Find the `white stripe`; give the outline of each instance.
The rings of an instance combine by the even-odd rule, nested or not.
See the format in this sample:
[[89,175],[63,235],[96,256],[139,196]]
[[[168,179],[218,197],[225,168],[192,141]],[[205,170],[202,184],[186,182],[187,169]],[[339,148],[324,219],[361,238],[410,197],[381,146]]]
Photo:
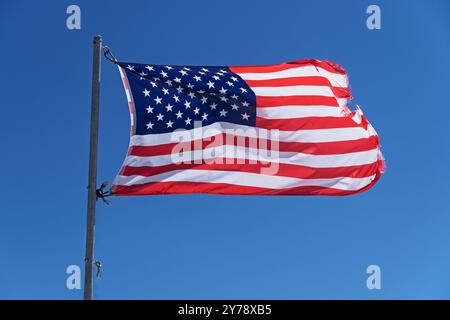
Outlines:
[[269,87],[250,87],[254,92],[256,96],[291,96],[314,95],[321,96],[334,97],[334,94],[329,86],[317,86],[299,85],[296,86],[291,86]]
[[288,119],[310,117],[340,117],[344,116],[343,109],[338,107],[322,106],[281,106],[277,107],[272,107],[256,108],[257,112],[257,116],[262,118],[269,119]]
[[353,178],[343,177],[328,179],[305,179],[277,176],[241,172],[227,171],[191,170],[175,170],[148,177],[138,176],[117,176],[114,185],[121,185],[128,186],[153,182],[170,182],[185,181],[196,182],[225,183],[243,186],[269,188],[272,189],[280,189],[304,186],[314,186],[334,188],[342,190],[358,190],[366,186],[372,182],[376,175],[363,178]]
[[305,66],[301,67],[293,68],[280,71],[263,73],[236,73],[245,80],[265,80],[285,78],[299,77],[314,76],[321,76],[327,78],[333,86],[340,87],[348,88],[348,78],[346,75],[333,73],[326,70],[322,68],[313,66]]
[[[121,76],[121,80],[128,83],[128,80],[126,74],[119,65],[118,68]],[[126,94],[127,100],[128,102],[132,102],[131,94],[129,89],[127,89],[127,86],[129,86],[124,84],[126,83],[123,83]]]
[[[210,125],[189,130],[180,130],[173,132],[157,134],[141,135],[135,135],[130,138],[130,145],[135,146],[152,146],[156,145],[189,141],[211,137],[221,133],[228,133],[240,135],[238,130],[243,130],[248,136],[248,132],[256,132],[257,138],[266,137],[271,140],[278,140],[284,142],[303,142],[308,143],[331,142],[353,140],[367,138],[376,133],[369,128],[368,131],[361,127],[348,128],[326,129],[303,130],[289,131],[281,131],[264,129],[224,122],[217,122]],[[279,137],[275,138],[274,135],[279,132]],[[183,140],[179,140],[182,135]]]
[[132,129],[134,126],[134,112],[135,111],[130,109],[130,103],[133,107],[133,109],[134,109],[134,101],[131,93],[130,90],[128,79],[125,71],[118,64],[118,67],[123,84],[125,91],[128,103],[129,110],[130,114],[130,122]]
[[348,99],[346,98],[336,98],[337,101],[339,106],[342,107],[346,106]]
[[223,145],[199,150],[177,150],[172,154],[142,157],[140,156],[127,156],[124,164],[129,166],[138,167],[148,166],[153,167],[162,166],[177,163],[194,163],[199,160],[211,160],[217,158],[222,158],[234,159],[234,164],[246,163],[250,160],[265,162],[279,163],[311,167],[316,168],[334,168],[370,164],[377,161],[378,152],[378,148],[367,151],[349,153],[334,155],[314,155],[296,152],[279,152],[268,150],[262,150],[238,146]]

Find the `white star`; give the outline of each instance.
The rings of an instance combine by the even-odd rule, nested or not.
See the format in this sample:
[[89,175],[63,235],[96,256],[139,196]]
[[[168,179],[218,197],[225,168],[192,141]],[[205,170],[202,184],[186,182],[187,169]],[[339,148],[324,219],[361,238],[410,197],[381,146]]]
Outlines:
[[199,71],[198,72],[199,74],[203,75],[207,74],[205,72]]
[[147,76],[148,74],[142,71],[142,72],[138,74],[141,76],[141,78]]
[[234,105],[231,105],[233,111],[234,110],[238,110],[238,106],[236,104],[232,104]]
[[131,71],[136,71],[134,70],[135,66],[128,65],[127,68],[128,69]]
[[186,124],[186,125],[190,125],[191,124],[191,120],[189,117],[185,120]]
[[214,88],[214,83],[210,81],[207,83],[207,84],[209,88],[209,89]]
[[149,129],[153,129],[154,124],[151,122],[150,122],[146,124],[148,130]]
[[153,100],[157,103],[155,104],[161,104],[161,100],[163,100],[158,96]]
[[160,121],[162,121],[164,117],[164,115],[160,113],[157,115],[157,120]]
[[163,88],[162,90],[164,94],[164,95],[168,95],[169,94],[169,90],[167,88]]
[[170,104],[169,104],[165,107],[167,111],[167,112],[172,111],[173,106]]
[[207,103],[207,98],[206,97],[202,97],[201,100],[202,104],[203,104]]
[[244,107],[248,107],[249,105],[249,103],[247,102],[242,102],[242,104]]
[[146,65],[148,66],[144,67],[150,71],[154,71],[154,70],[153,66]]
[[177,102],[179,102],[179,97],[175,95],[174,94],[173,99]]
[[202,116],[202,120],[207,120],[208,114],[204,113]]
[[166,72],[162,71],[159,73],[164,77],[168,77],[168,74]]
[[228,81],[226,82],[228,86],[234,86],[234,84],[232,82]]
[[184,104],[186,108],[187,109],[191,108],[191,102],[186,101]]
[[215,75],[212,77],[216,80],[220,80],[220,77],[219,77]]
[[191,71],[191,69],[187,67],[183,67],[184,70]]
[[227,102],[228,99],[225,97],[220,97],[220,101],[221,100],[225,102]]
[[223,87],[218,91],[222,94],[226,94],[227,90],[228,89],[224,89]]
[[215,102],[214,103],[210,105],[211,110],[216,109],[217,105]]
[[197,113],[198,115],[200,110],[197,106],[193,111],[195,115],[196,114],[197,116]]
[[235,94],[234,94],[230,97],[233,99],[237,99],[239,97]]
[[173,68],[169,66],[165,66],[168,70],[172,70]]
[[237,82],[238,80],[239,79],[235,77],[233,76],[232,75],[231,80]]
[[201,81],[201,77],[200,77],[196,75],[195,77],[194,75],[194,79],[198,82],[199,81]]
[[249,115],[246,114],[248,113],[243,113],[245,114],[241,114],[243,118],[244,121],[244,119],[247,120],[249,119]]
[[195,86],[190,83],[189,82],[187,86],[189,86],[187,87],[191,89],[194,88],[194,87]]
[[179,71],[182,75],[183,76],[187,75],[187,72],[185,70],[181,70]]
[[182,117],[183,113],[179,111],[176,113],[176,115],[177,119]]
[[156,83],[152,81],[150,81],[150,83],[152,86],[153,87],[157,87]]
[[143,91],[142,91],[146,97],[149,96],[150,96],[150,91],[146,89]]
[[172,81],[171,80],[167,80],[164,82],[170,86],[172,86]]
[[227,71],[222,69],[219,71],[222,73],[227,73]]
[[189,92],[188,96],[192,99],[196,96],[195,95],[193,92]]
[[181,78],[176,77],[175,79],[174,77],[174,80],[175,82],[180,83],[181,82]]
[[147,111],[147,113],[153,113],[153,109],[155,109],[149,105],[146,109]]
[[210,71],[209,70],[205,68],[201,68],[202,71],[206,72]]
[[170,120],[166,123],[168,129],[169,127],[172,128],[173,124],[174,123]]
[[247,92],[247,89],[243,88],[241,88],[239,89],[243,92],[241,93]]
[[180,86],[178,87],[176,88],[178,89],[176,89],[178,93],[181,93],[184,89]]
[[227,113],[227,110],[226,112],[223,108],[223,110],[219,112],[221,117],[223,117],[221,116],[225,117]]
[[200,91],[196,91],[200,94],[202,94],[206,92],[203,90],[198,90]]

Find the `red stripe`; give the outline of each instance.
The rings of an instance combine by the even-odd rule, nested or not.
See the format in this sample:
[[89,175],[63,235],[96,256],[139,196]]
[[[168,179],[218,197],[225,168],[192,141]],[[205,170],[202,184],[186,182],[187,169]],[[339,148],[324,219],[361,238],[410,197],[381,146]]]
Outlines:
[[182,182],[156,182],[130,186],[113,186],[112,190],[116,196],[146,195],[199,193],[210,194],[241,195],[326,195],[341,196],[359,193],[371,188],[379,178],[379,175],[369,185],[359,190],[354,191],[350,191],[331,188],[312,186],[306,186],[282,189],[273,189],[254,187],[231,185],[233,184],[216,183]]
[[328,155],[348,153],[366,151],[374,149],[379,146],[379,141],[378,136],[371,136],[367,138],[346,141],[334,142],[309,143],[293,142],[279,142],[279,150],[286,152],[299,152],[308,154],[319,155]]
[[358,124],[349,117],[308,117],[304,118],[282,119],[269,119],[258,117],[256,119],[256,126],[261,128],[270,129],[276,129],[286,131],[306,130],[319,129],[345,128],[356,127],[362,126]]
[[248,160],[243,163],[238,164],[236,159],[229,159],[220,157],[213,160],[217,163],[213,163],[212,159],[205,163],[198,164],[194,163],[185,163],[171,164],[155,167],[145,166],[139,167],[125,166],[121,175],[128,176],[137,175],[147,177],[175,170],[184,170],[188,169],[197,170],[211,170],[241,172],[260,174],[264,174],[265,170],[269,174],[273,171],[272,175],[305,179],[323,179],[340,177],[361,178],[368,177],[375,174],[378,169],[378,161],[371,164],[344,167],[328,168],[315,168],[297,165],[281,163],[262,163],[259,161],[252,163]]
[[297,105],[310,106],[319,105],[330,106],[334,106],[339,107],[338,103],[335,97],[315,96],[310,96],[304,95],[306,96],[282,96],[272,97],[260,96],[256,96],[256,103],[257,107],[271,107],[278,106]]
[[229,67],[232,72],[237,73],[265,73],[281,71],[298,67],[311,65],[319,67],[333,73],[344,75],[346,74],[345,70],[340,66],[332,62],[328,61],[320,61],[313,59],[306,59],[304,60],[300,60],[279,64],[272,65],[254,66],[233,66]]
[[[278,149],[282,152],[297,152],[316,155],[329,155],[356,152],[372,150],[378,147],[379,140],[377,136],[369,136],[371,137],[361,139],[345,141],[333,142],[307,143],[301,142],[278,142]],[[173,143],[150,146],[130,146],[129,155],[138,156],[156,156],[160,155],[171,154],[174,148],[187,150],[204,149],[208,147],[213,147],[227,144],[227,141],[232,141],[231,145],[238,145],[236,142],[237,136],[223,133],[212,137],[208,142],[200,139],[181,143]],[[262,149],[274,149],[272,141],[264,139],[257,139],[257,146]],[[249,139],[245,137],[245,141],[238,143],[241,147],[250,147]]]
[[351,91],[349,88],[339,87],[333,87],[332,85],[331,89],[333,93],[336,98],[350,98],[351,96]]
[[122,71],[124,75],[122,78],[123,86],[124,84],[125,91],[129,91],[128,82],[126,75],[125,69],[124,71],[122,68]]

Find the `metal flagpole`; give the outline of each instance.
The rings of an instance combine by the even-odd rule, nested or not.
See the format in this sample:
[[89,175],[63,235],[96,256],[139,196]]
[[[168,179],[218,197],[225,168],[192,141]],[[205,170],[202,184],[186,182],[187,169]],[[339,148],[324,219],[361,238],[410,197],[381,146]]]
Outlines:
[[95,217],[95,213],[97,196],[96,192],[97,176],[98,141],[99,113],[100,78],[100,70],[101,54],[102,40],[101,36],[98,35],[93,37],[93,67],[92,76],[91,111],[90,134],[89,172],[88,192],[87,215],[86,251],[85,256],[85,271],[84,294],[84,300],[92,300],[93,282],[94,247]]

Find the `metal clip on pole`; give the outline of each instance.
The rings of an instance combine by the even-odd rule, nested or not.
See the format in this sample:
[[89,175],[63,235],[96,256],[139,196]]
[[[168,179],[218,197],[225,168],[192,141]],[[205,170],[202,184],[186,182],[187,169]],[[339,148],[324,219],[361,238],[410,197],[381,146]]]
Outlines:
[[117,64],[118,62],[118,61],[111,52],[108,46],[102,46],[103,52],[106,59],[107,59],[113,63]]
[[109,205],[111,204],[111,201],[110,201],[105,198],[113,195],[113,193],[109,190],[110,191],[105,191],[105,189],[108,185],[108,181],[104,181],[100,187],[101,188],[96,189],[97,200],[100,199],[106,204]]
[[95,264],[97,268],[96,278],[97,276],[97,278],[101,278],[102,276],[102,265],[100,261],[98,259],[97,261],[96,259]]

